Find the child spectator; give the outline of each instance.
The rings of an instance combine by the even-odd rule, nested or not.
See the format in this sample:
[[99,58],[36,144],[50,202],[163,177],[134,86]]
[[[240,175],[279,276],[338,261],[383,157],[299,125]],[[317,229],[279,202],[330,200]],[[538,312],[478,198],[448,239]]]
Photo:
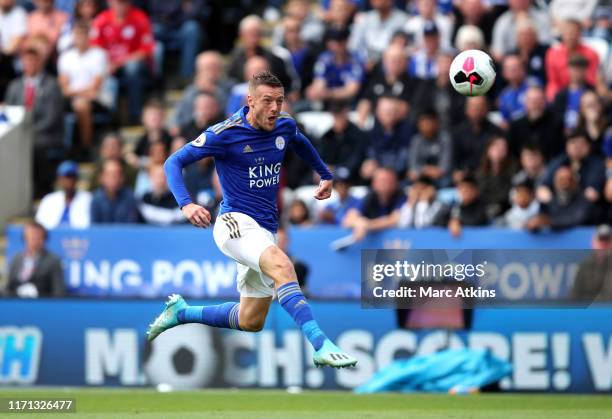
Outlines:
[[530,179],[526,179],[521,182],[514,185],[511,194],[512,206],[503,216],[503,225],[516,230],[525,229],[529,220],[538,214],[540,210],[540,204],[535,198],[534,184]]
[[461,236],[462,226],[482,226],[488,224],[488,219],[486,213],[485,206],[482,200],[480,191],[478,187],[478,183],[474,177],[467,175],[457,185],[460,202],[456,204],[451,208],[450,215],[450,219],[448,225],[449,232],[455,237]]
[[422,111],[417,121],[417,125],[418,133],[412,137],[409,154],[409,176],[410,180],[414,181],[421,176],[425,176],[433,181],[440,187],[448,186],[451,182],[450,175],[452,167],[452,145],[449,133],[440,129],[437,113],[432,109]]

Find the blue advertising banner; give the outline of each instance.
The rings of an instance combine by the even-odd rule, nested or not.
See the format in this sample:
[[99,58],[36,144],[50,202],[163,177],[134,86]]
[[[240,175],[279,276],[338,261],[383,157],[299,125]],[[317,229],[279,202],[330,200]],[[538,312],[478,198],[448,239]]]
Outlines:
[[[175,292],[194,297],[236,297],[235,280],[236,270],[235,263],[223,255],[214,244],[211,231],[187,227],[160,228],[141,226],[113,225],[82,230],[59,228],[50,233],[48,247],[63,259],[68,290],[71,295],[133,297],[159,297]],[[492,228],[466,228],[460,238],[452,238],[445,229],[409,230],[390,230],[370,235],[362,242],[336,252],[330,248],[333,242],[349,234],[348,230],[332,227],[322,227],[314,229],[290,229],[289,253],[309,266],[307,289],[311,295],[326,298],[360,298],[360,251],[366,249],[589,249],[593,228],[582,228],[556,233],[533,234]],[[504,282],[504,269],[501,265],[497,282],[490,285],[508,293],[507,298],[516,299],[531,297],[542,291],[548,299],[564,295],[568,287],[565,274],[560,280],[565,282],[558,287],[554,284],[540,289],[534,287],[538,277],[528,266]],[[23,248],[21,226],[10,226],[8,230],[8,260]],[[566,273],[570,266],[561,266],[561,270]]]
[[498,357],[511,361],[513,373],[499,384],[503,390],[528,391],[603,393],[612,391],[612,332],[609,321],[612,316],[612,307],[586,310],[487,310],[475,310],[472,328],[468,331],[418,330],[397,329],[394,310],[362,310],[357,302],[312,302],[313,310],[325,333],[360,360],[356,368],[347,370],[316,369],[311,362],[312,350],[290,318],[276,302],[272,305],[264,331],[252,333],[215,329],[196,324],[180,326],[162,334],[149,347],[145,342],[145,328],[161,309],[160,301],[96,300],[3,300],[0,318],[0,384],[80,385],[115,385],[134,386],[168,384],[175,388],[219,387],[274,387],[297,386],[314,389],[352,389],[368,380],[374,372],[396,359],[414,355],[424,355],[446,348],[488,348]]

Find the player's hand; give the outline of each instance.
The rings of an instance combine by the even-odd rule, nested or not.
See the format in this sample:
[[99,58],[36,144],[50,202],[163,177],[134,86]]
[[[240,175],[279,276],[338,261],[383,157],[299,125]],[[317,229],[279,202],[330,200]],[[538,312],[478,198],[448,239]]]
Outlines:
[[323,200],[328,199],[331,195],[332,190],[333,182],[332,180],[321,180],[317,189],[314,194],[315,199],[319,200]]
[[182,207],[181,210],[185,216],[194,226],[199,227],[205,228],[210,226],[211,216],[208,210],[201,206],[193,203],[191,203]]

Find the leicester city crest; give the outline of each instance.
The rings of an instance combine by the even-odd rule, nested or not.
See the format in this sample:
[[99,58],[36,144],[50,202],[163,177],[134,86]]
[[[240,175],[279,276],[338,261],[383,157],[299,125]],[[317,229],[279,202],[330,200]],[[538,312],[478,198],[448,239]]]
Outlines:
[[278,136],[275,141],[276,147],[280,150],[284,149],[285,145],[285,141],[283,137],[282,136]]

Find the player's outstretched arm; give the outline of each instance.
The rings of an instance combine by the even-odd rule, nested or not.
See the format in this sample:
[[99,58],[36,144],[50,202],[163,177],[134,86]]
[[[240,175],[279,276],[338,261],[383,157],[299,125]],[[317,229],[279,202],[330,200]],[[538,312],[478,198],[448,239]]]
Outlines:
[[169,157],[164,164],[164,169],[166,174],[168,185],[184,215],[192,224],[198,227],[209,227],[211,218],[210,213],[204,208],[194,203],[193,202],[185,184],[182,172],[183,168],[202,158],[207,156],[208,153],[200,147],[187,144]]
[[319,186],[315,192],[315,198],[321,200],[330,198],[333,184],[333,177],[327,166],[322,160],[315,148],[311,143],[302,133],[298,131],[293,142],[291,144],[294,151],[316,171],[320,175],[321,179]]

